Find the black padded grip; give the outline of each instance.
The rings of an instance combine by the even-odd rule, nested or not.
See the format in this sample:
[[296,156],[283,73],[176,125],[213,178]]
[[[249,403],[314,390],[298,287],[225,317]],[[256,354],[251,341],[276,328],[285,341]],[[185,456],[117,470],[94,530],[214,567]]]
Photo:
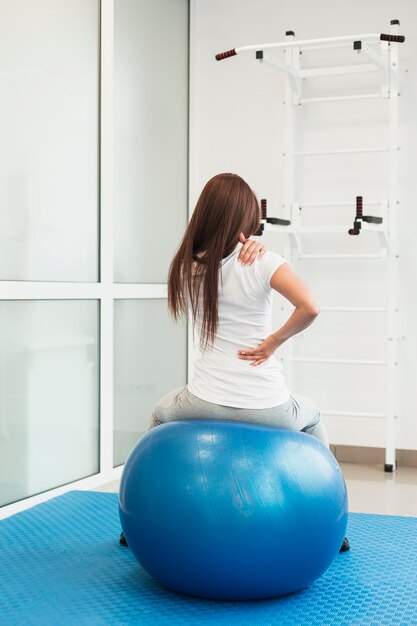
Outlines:
[[261,219],[265,220],[267,217],[267,200],[265,199],[261,199]]
[[356,199],[356,218],[361,218],[363,214],[363,197],[361,196],[357,196]]
[[231,57],[237,54],[236,50],[234,49],[228,51],[220,53],[215,55],[216,60],[220,61],[221,60]]
[[383,222],[383,218],[378,216],[362,216],[362,221],[367,223],[378,224],[382,224]]
[[380,40],[385,41],[391,42],[402,43],[405,41],[405,36],[401,35],[381,34],[380,36]]
[[267,217],[266,219],[267,223],[278,225],[289,226],[291,223],[291,221],[286,219],[273,217]]

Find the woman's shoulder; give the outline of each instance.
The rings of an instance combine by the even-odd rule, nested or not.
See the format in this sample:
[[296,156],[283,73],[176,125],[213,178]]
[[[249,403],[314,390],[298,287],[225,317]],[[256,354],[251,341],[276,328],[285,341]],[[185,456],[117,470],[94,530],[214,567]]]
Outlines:
[[270,281],[273,275],[278,268],[282,265],[287,262],[285,258],[280,254],[270,250],[267,250],[262,258],[258,260],[254,263],[256,273],[260,281],[266,288],[270,288]]

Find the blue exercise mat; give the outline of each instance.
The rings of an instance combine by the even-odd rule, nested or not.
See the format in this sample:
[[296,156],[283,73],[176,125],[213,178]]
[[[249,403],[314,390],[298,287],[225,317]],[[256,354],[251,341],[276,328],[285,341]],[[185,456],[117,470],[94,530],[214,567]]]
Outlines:
[[307,590],[288,596],[271,600],[237,603],[206,601],[180,595],[163,588],[146,574],[127,548],[118,544],[120,529],[116,494],[74,491],[0,522],[0,624],[9,626],[52,625],[165,625],[251,625],[318,625],[411,626],[417,624],[417,518],[356,514],[350,514],[348,532],[352,548],[350,552],[340,554],[327,572]]

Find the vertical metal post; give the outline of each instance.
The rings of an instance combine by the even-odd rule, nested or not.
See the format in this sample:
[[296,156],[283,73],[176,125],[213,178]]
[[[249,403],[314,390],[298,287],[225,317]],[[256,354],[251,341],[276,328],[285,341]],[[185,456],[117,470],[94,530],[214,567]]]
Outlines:
[[[389,64],[389,195],[387,225],[388,248],[386,285],[387,289],[387,334],[388,338],[387,353],[387,405],[385,470],[390,472],[396,470],[396,460],[395,423],[397,408],[396,396],[397,384],[397,326],[396,322],[397,310],[397,301],[396,292],[398,255],[397,248],[397,221],[396,217],[397,207],[398,159],[398,79],[399,75],[398,66],[398,45],[389,43],[389,52],[388,56]],[[397,34],[399,25],[398,20],[393,20],[390,30],[391,34]]]
[[[299,199],[295,197],[295,175],[294,158],[292,158],[291,163],[293,168],[290,173],[290,178],[289,182],[291,198],[291,210],[290,214],[291,224],[295,230],[302,228],[301,214],[299,202]],[[292,117],[291,122],[292,126],[291,130],[292,142],[292,151],[295,151],[294,137],[295,133],[295,122],[294,107],[301,106],[302,88],[302,80],[298,78],[297,85],[297,92],[292,94],[292,102],[291,113]],[[293,258],[299,258],[301,251],[301,241],[298,234],[294,233],[291,237],[292,255]],[[298,45],[293,47],[293,68],[298,71],[300,70],[302,53]]]
[[110,479],[113,467],[113,301],[113,163],[113,92],[114,26],[114,0],[101,0],[101,32],[100,63],[100,123],[101,127],[100,156],[100,280],[102,291],[100,305],[100,471],[103,475],[103,483]]
[[[292,205],[294,198],[294,159],[293,155],[294,149],[294,123],[293,100],[294,96],[291,82],[288,73],[286,73],[285,80],[284,114],[285,124],[284,149],[284,193],[285,215],[290,216],[291,222],[293,218],[292,211]],[[298,61],[299,48],[289,47],[284,50],[286,65],[292,68],[294,67],[294,53],[296,52]],[[292,41],[295,35],[293,31],[286,31],[286,40]]]
[[[289,217],[293,225],[294,176],[294,159],[293,155],[294,149],[294,117],[293,102],[294,96],[292,84],[287,72],[285,78],[284,115],[284,194],[285,217]],[[292,384],[292,341],[287,342],[287,348],[283,353],[283,363],[288,384],[291,390]],[[294,68],[294,59],[295,49],[292,47],[286,47],[284,51],[285,62],[290,68]],[[294,31],[286,31],[286,41],[293,41],[295,35]],[[294,249],[290,238],[291,243],[288,248],[288,253],[292,259],[294,256]],[[285,312],[289,311],[289,306],[284,303],[283,308]],[[296,52],[298,61],[298,47]]]
[[[197,11],[196,4],[196,0],[190,0],[189,9],[189,102],[189,125],[188,148],[189,153],[188,162],[188,205],[187,224],[192,215],[194,206],[193,206],[198,194],[197,184],[196,165],[197,158],[196,137],[196,65],[196,51],[197,47],[196,36],[196,17]],[[190,315],[187,324],[187,384],[193,379],[195,363],[199,357],[199,345],[194,345],[193,328],[193,322]]]

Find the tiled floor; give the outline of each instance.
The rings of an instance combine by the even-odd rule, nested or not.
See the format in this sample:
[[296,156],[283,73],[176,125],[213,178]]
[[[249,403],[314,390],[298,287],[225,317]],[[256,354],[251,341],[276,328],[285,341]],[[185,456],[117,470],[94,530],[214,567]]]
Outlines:
[[[401,467],[393,474],[385,473],[382,466],[376,465],[371,466],[349,463],[340,463],[345,476],[349,497],[349,509],[353,512],[371,513],[392,515],[411,516],[417,517],[417,468]],[[118,482],[114,482],[96,489],[100,491],[118,492]]]
[[392,515],[411,516],[417,517],[417,468],[401,467],[394,473],[385,473],[382,466],[369,466],[357,464],[342,463],[341,466],[345,475],[349,498],[349,509],[353,512],[371,513]]

